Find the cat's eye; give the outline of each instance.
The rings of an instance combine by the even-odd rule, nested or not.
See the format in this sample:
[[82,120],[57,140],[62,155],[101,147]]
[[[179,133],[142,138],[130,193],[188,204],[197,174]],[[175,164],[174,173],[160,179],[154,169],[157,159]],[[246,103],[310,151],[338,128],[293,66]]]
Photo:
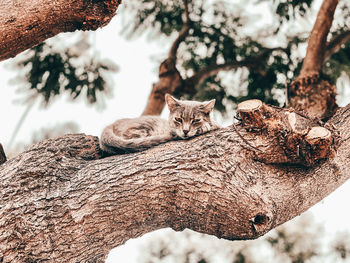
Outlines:
[[181,123],[182,123],[182,119],[180,118],[175,117],[175,121]]
[[193,121],[192,119],[192,124],[197,124],[202,120],[200,119],[194,119]]

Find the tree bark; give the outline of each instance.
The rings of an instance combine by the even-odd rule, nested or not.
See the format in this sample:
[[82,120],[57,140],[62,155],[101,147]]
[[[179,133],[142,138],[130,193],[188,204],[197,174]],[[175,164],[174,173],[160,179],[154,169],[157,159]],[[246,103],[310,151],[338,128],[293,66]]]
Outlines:
[[32,47],[57,34],[63,32],[71,32],[77,30],[95,30],[99,27],[106,25],[112,18],[122,0],[58,0],[54,1],[48,0],[2,0],[0,3],[0,61],[14,56],[20,52]]
[[[188,228],[200,232],[231,240],[257,238],[277,226],[300,214],[332,192],[350,177],[349,153],[350,145],[350,106],[339,110],[327,123],[327,127],[333,127],[332,135],[338,134],[335,143],[337,150],[331,159],[316,161],[312,167],[283,164],[265,164],[255,157],[256,149],[274,148],[262,131],[252,127],[245,112],[242,116],[244,125],[236,125],[214,131],[192,139],[170,142],[142,152],[99,159],[101,155],[98,146],[98,138],[81,134],[66,136],[41,142],[13,159],[9,160],[0,166],[0,195],[0,262],[102,262],[111,248],[122,244],[127,240],[159,228],[170,227],[178,231]],[[290,124],[299,123],[287,115]],[[246,112],[246,107],[240,109]]]
[[[0,262],[102,262],[111,248],[122,244],[127,240],[159,228],[170,227],[178,231],[186,228],[232,240],[257,238],[277,226],[295,217],[322,199],[350,178],[349,154],[350,144],[350,106],[339,110],[323,127],[308,117],[289,110],[274,109],[254,101],[240,106],[242,123],[212,132],[192,139],[166,143],[144,152],[103,158],[98,145],[98,138],[81,134],[66,136],[41,142],[18,156],[0,165]],[[15,1],[5,0],[0,5],[0,60],[10,57],[60,32],[82,29],[94,29],[108,22],[113,16],[120,1],[112,0],[40,1]],[[317,78],[319,71],[312,75],[303,65],[305,74],[298,81],[306,87],[314,84],[325,87]],[[295,85],[293,91],[300,98],[308,99],[309,93]],[[323,16],[327,21],[333,16],[326,7],[320,9],[329,16]],[[325,0],[324,5],[336,5],[336,1]],[[326,86],[331,98],[334,94],[332,86]],[[23,13],[35,15],[30,21]]]
[[306,54],[301,71],[300,75],[309,75],[309,72],[320,72],[322,68],[325,56],[325,52],[327,45],[327,37],[332,24],[333,20],[334,13],[338,3],[338,0],[324,0],[318,13],[316,21],[310,35]]
[[336,99],[336,87],[326,78],[321,73],[325,58],[329,55],[328,51],[332,51],[332,46],[327,47],[327,37],[332,24],[335,10],[339,0],[324,0],[319,11],[313,28],[310,35],[306,55],[299,75],[291,84],[288,88],[288,105],[292,108],[303,112],[312,118],[319,119],[326,119],[333,115],[333,114],[337,108]]

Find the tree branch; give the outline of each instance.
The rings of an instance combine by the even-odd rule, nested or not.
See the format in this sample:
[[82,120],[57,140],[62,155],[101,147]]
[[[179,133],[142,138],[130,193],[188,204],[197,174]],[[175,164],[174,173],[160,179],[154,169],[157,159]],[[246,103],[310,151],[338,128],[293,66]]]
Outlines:
[[183,84],[183,80],[179,72],[176,67],[176,54],[179,47],[182,41],[184,41],[189,32],[190,28],[190,20],[188,6],[188,0],[184,0],[184,16],[183,20],[184,24],[177,37],[173,43],[169,51],[168,56],[159,66],[159,81],[153,85],[151,92],[147,100],[147,103],[145,108],[141,115],[160,115],[164,109],[165,103],[165,99],[164,97],[166,93],[173,94],[176,90],[180,89]]
[[288,87],[288,105],[294,109],[303,112],[312,118],[324,120],[332,116],[337,108],[336,99],[336,87],[321,75],[321,71],[325,59],[337,45],[335,39],[331,41],[327,52],[327,37],[332,23],[335,10],[339,0],[324,0],[319,11],[313,28],[310,35],[306,55],[299,75]]
[[188,83],[190,83],[194,90],[194,88],[208,78],[216,75],[221,71],[226,71],[234,69],[241,67],[253,67],[254,65],[255,64],[250,61],[234,61],[222,64],[217,64],[211,65],[201,69],[191,77],[185,80]]
[[325,53],[324,58],[325,62],[327,60],[335,53],[340,49],[342,45],[349,41],[350,41],[350,31],[345,31],[341,33],[332,38],[327,44],[327,47]]
[[277,226],[300,214],[332,192],[350,177],[350,165],[348,161],[350,142],[348,135],[350,127],[350,106],[339,110],[327,124],[331,127],[336,127],[339,134],[337,153],[333,158],[321,162],[311,167],[265,164],[255,159],[254,147],[247,147],[246,141],[261,149],[273,149],[276,142],[262,139],[262,133],[250,127],[248,132],[244,126],[237,126],[240,136],[230,126],[189,140],[174,141],[143,152],[100,159],[97,137],[81,135],[69,135],[40,143],[1,166],[0,201],[0,257],[3,262],[36,262],[48,259],[52,262],[102,262],[111,248],[122,244],[127,240],[159,228],[170,227],[178,231],[186,228],[232,240],[257,238]]
[[165,105],[165,97],[164,97],[166,93],[173,94],[176,90],[180,89],[183,84],[183,80],[179,72],[176,67],[176,54],[178,49],[180,45],[184,40],[188,34],[190,29],[190,22],[188,4],[188,0],[184,0],[184,16],[183,20],[184,24],[177,37],[173,43],[169,51],[168,56],[161,64],[159,68],[159,81],[153,85],[151,92],[148,98],[147,103],[143,112],[142,115],[160,115]]
[[168,54],[168,58],[171,58],[176,60],[176,54],[180,44],[185,39],[189,32],[190,28],[190,22],[188,6],[188,0],[184,0],[184,17],[183,21],[184,23],[182,28],[180,31],[178,36],[173,43]]
[[170,93],[168,94],[173,94],[175,90],[178,90],[183,84],[183,80],[179,72],[176,67],[176,60],[172,58],[168,58],[162,62],[159,68],[159,78],[158,82],[153,85],[151,92],[147,100],[147,103],[143,112],[142,115],[160,115],[162,112],[165,105],[165,94]]
[[4,161],[5,163],[7,159],[2,145],[0,142],[0,165],[4,163]]
[[287,48],[277,47],[275,48],[265,48],[258,54],[254,57],[251,57],[243,61],[235,61],[229,62],[222,64],[218,64],[210,65],[201,69],[191,77],[184,81],[188,82],[186,83],[191,83],[192,87],[194,88],[208,78],[216,75],[221,71],[226,71],[234,69],[241,67],[246,67],[252,70],[260,70],[261,61],[264,59],[274,51],[286,51]]
[[34,0],[30,1],[22,0],[2,0],[0,3],[0,61],[8,58],[13,57],[19,53],[40,43],[46,39],[63,32],[71,32],[77,30],[94,30],[107,24],[115,14],[121,0],[94,0],[90,1],[80,0],[59,0],[55,1],[47,0]]
[[316,21],[310,35],[306,54],[300,74],[300,76],[310,75],[310,73],[318,73],[321,71],[325,57],[325,52],[327,44],[327,38],[330,28],[332,24],[335,10],[339,0],[324,0],[319,11],[317,16]]

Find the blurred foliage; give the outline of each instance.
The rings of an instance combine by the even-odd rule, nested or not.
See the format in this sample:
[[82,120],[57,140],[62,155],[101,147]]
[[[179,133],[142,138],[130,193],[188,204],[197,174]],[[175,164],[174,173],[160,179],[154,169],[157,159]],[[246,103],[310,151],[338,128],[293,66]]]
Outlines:
[[311,4],[315,1],[311,0],[273,0],[273,2],[276,7],[274,11],[278,17],[279,24],[278,27],[277,31],[283,23],[287,22],[293,19],[298,19],[298,17],[302,17],[306,15],[307,11],[311,8]]
[[339,257],[344,260],[350,260],[350,237],[349,233],[343,233],[340,233],[333,242],[333,248],[336,252],[338,257]]
[[334,83],[335,83],[337,79],[340,75],[343,72],[350,76],[350,42],[347,42],[344,46],[344,48],[340,49],[337,53],[333,54],[328,61],[324,64],[323,71],[328,76],[329,76]]
[[38,143],[43,140],[54,138],[68,134],[73,134],[79,132],[79,126],[74,122],[67,122],[63,123],[57,124],[51,127],[45,127],[32,133],[32,139],[29,145],[32,145]]
[[321,225],[316,222],[309,212],[273,230],[264,236],[256,240],[240,241],[228,241],[220,239],[188,230],[179,233],[169,229],[154,232],[146,235],[139,240],[137,262],[142,263],[160,263],[164,262],[189,263],[212,263],[216,262],[225,263],[282,263],[327,262],[349,262],[350,254],[350,234],[346,232],[340,233],[331,238],[326,235]]
[[[252,0],[242,1],[208,0],[188,0],[188,8],[191,28],[189,34],[181,44],[177,53],[177,67],[184,79],[189,78],[202,69],[219,64],[247,61],[251,66],[231,69],[208,78],[197,86],[194,94],[176,94],[188,99],[204,100],[216,97],[216,109],[222,112],[244,100],[256,98],[270,104],[282,106],[285,101],[285,88],[299,73],[309,33],[312,28],[321,0]],[[72,99],[85,96],[90,104],[96,102],[99,96],[108,90],[107,73],[118,70],[112,62],[98,60],[92,52],[89,43],[82,41],[60,51],[56,47],[45,42],[32,49],[16,61],[16,67],[21,71],[25,69],[24,79],[30,85],[29,89],[40,94],[46,105],[56,96],[65,92],[69,93]],[[118,15],[123,15],[126,22],[122,31],[128,36],[137,37],[147,32],[153,41],[157,41],[161,38],[175,39],[184,24],[184,0],[147,0],[143,1],[129,0],[122,4],[123,11]],[[325,63],[324,72],[335,82],[344,71],[349,76],[349,42]],[[350,5],[348,0],[340,0],[336,11],[335,18],[331,31],[332,36],[350,30]],[[233,78],[233,83],[227,81]],[[81,43],[86,46],[81,48]]]
[[101,61],[97,59],[89,53],[89,45],[83,34],[82,39],[75,44],[69,47],[59,51],[52,45],[46,42],[42,43],[23,54],[15,60],[15,67],[20,71],[18,79],[22,79],[25,83],[29,83],[29,89],[33,90],[43,98],[44,105],[48,105],[54,97],[64,92],[68,92],[73,100],[80,96],[86,97],[88,103],[92,104],[97,101],[97,96],[108,91],[107,78],[107,74],[118,70],[115,64],[109,61]]
[[[227,104],[236,104],[243,100],[257,98],[274,105],[281,105],[285,101],[281,97],[287,84],[291,82],[299,73],[302,63],[302,53],[299,48],[305,49],[308,35],[312,28],[317,11],[312,5],[320,1],[304,0],[253,0],[236,2],[232,1],[213,1],[191,0],[189,4],[190,21],[191,29],[189,35],[180,46],[177,56],[177,67],[184,78],[189,77],[205,67],[238,61],[247,61],[255,63],[254,67],[246,68],[245,71],[234,69],[229,72],[221,73],[208,79],[196,87],[197,91],[195,95],[181,94],[184,98],[205,100],[213,97],[217,99],[216,108],[224,113]],[[125,5],[127,16],[127,22],[124,29],[128,36],[137,36],[146,32],[156,39],[161,36],[173,38],[183,27],[184,1],[150,0],[143,1],[129,0]],[[343,71],[348,72],[349,62],[345,61],[349,53],[347,47],[334,54],[325,67],[325,72],[335,81]],[[332,29],[332,35],[336,35],[343,31],[350,30],[349,19],[349,1],[341,0],[337,12],[335,25]],[[241,74],[240,81],[229,84],[225,80],[232,74]],[[253,13],[257,10],[263,10],[267,15]],[[272,23],[266,24],[270,16]]]
[[[323,69],[324,73],[328,75],[333,82],[335,83],[338,78],[343,72],[348,76],[350,76],[350,41],[344,44],[340,50],[332,55],[329,59],[324,65]],[[345,32],[349,32],[350,28],[350,5],[348,1],[340,1],[336,10],[335,17],[339,17],[340,16],[344,18],[340,20],[333,26],[333,32],[331,32],[332,37]]]

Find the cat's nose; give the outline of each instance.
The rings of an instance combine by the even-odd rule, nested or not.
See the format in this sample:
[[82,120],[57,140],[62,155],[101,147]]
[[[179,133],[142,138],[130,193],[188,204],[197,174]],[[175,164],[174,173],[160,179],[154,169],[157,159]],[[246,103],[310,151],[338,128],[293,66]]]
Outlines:
[[189,131],[190,130],[183,130],[184,135],[187,136],[187,135]]

